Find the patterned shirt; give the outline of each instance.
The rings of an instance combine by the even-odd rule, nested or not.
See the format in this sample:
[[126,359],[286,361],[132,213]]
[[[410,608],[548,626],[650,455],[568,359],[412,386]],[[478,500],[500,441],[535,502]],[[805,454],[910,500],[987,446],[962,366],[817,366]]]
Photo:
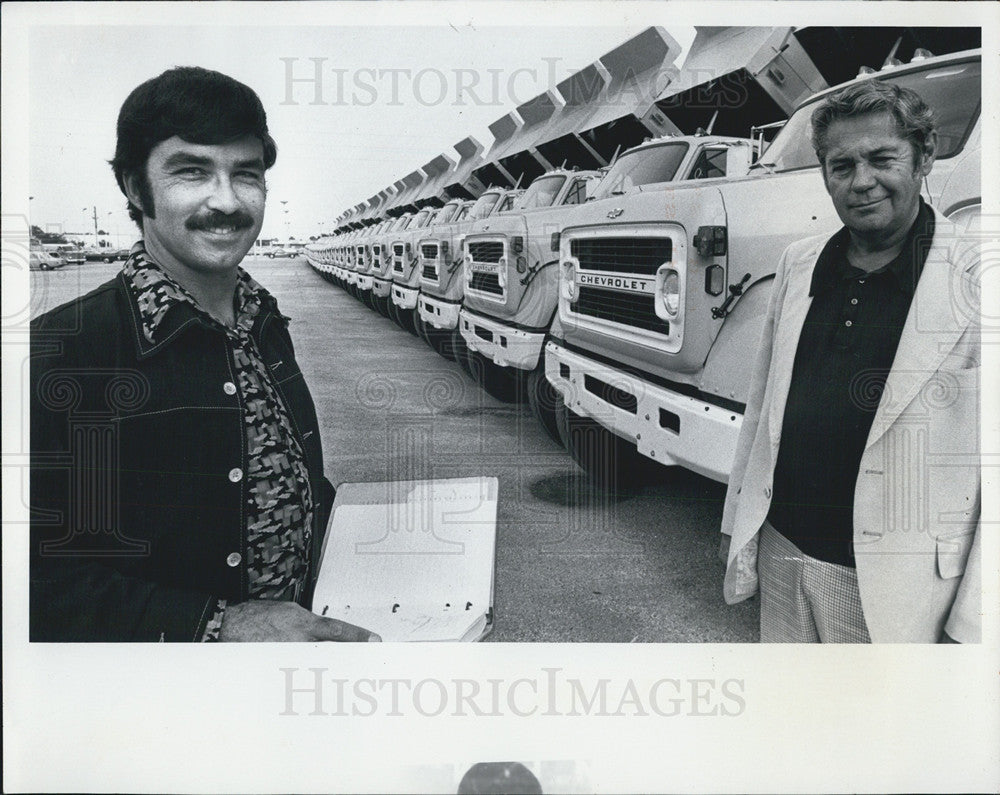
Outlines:
[[[303,451],[295,435],[287,409],[250,332],[267,292],[240,267],[238,271],[235,295],[235,325],[230,329],[203,310],[194,297],[149,258],[141,241],[134,246],[123,270],[139,308],[144,335],[154,343],[157,329],[170,309],[182,303],[189,304],[206,322],[226,334],[235,367],[236,385],[244,411],[248,469],[244,474],[247,496],[247,546],[244,557],[251,598],[281,601],[297,601],[308,571],[313,501]],[[220,598],[202,640],[218,640],[227,601]]]

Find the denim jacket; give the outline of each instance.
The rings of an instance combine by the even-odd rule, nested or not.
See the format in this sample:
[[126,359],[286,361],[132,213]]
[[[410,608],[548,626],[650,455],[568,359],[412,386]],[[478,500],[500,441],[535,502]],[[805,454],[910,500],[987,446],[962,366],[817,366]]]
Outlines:
[[[153,344],[142,333],[139,311],[121,273],[91,293],[38,317],[31,325],[31,525],[30,640],[35,641],[198,641],[219,597],[236,603],[248,597],[247,571],[242,559],[247,545],[246,443],[242,406],[229,345],[223,331],[211,325],[189,306],[179,304],[166,315]],[[322,449],[314,404],[295,359],[287,322],[268,293],[251,332],[286,405],[305,456],[315,501],[309,574],[301,602],[308,606],[334,491],[323,475]]]

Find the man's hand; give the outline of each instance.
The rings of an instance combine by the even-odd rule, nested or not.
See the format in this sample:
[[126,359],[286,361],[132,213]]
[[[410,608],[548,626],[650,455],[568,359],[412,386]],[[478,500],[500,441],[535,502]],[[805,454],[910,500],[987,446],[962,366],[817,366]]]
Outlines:
[[283,641],[300,642],[325,641],[356,642],[381,641],[380,636],[360,627],[334,619],[319,616],[293,602],[280,602],[261,600],[253,600],[226,607],[219,636],[219,641],[234,642],[279,642]]

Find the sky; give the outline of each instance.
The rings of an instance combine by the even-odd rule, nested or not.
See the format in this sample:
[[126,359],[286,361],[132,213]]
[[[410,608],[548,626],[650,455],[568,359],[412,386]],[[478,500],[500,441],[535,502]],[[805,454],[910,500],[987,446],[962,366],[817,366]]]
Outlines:
[[[337,216],[443,152],[457,160],[454,144],[471,134],[488,149],[492,139],[487,125],[648,27],[648,23],[608,20],[608,25],[564,28],[479,24],[456,15],[440,14],[427,25],[360,25],[355,15],[324,13],[320,23],[307,26],[217,26],[207,25],[35,26],[29,38],[29,178],[31,222],[37,226],[92,232],[95,207],[99,226],[116,235],[133,231],[108,163],[115,146],[115,122],[120,105],[133,87],[172,66],[194,64],[222,71],[250,85],[261,96],[279,153],[276,165],[268,174],[269,200],[262,237],[304,237],[332,227]],[[667,28],[686,50],[695,33],[691,26]]]

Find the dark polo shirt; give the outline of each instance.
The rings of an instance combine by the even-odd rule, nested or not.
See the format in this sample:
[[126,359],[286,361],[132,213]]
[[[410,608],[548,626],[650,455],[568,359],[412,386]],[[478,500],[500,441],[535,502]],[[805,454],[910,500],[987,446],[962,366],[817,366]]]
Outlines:
[[820,560],[853,567],[853,499],[861,458],[934,232],[934,212],[921,200],[920,210],[898,257],[879,270],[868,274],[850,265],[846,255],[850,235],[845,226],[828,241],[815,264],[810,290],[812,298],[798,344],[784,417],[773,483],[773,495],[768,521],[807,555]]

